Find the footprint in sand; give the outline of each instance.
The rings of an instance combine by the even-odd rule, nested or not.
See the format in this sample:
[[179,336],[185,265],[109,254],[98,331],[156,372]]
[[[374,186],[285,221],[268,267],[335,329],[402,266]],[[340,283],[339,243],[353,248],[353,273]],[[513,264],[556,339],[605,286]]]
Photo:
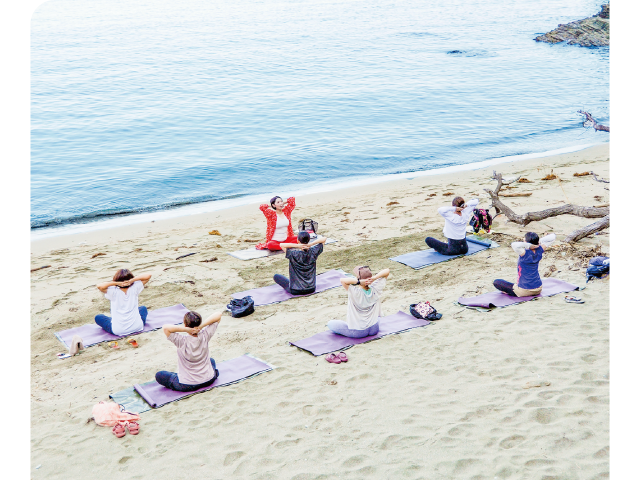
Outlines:
[[519,445],[525,441],[527,439],[523,436],[517,435],[513,435],[504,439],[500,442],[499,446],[504,449],[510,449],[515,447]]

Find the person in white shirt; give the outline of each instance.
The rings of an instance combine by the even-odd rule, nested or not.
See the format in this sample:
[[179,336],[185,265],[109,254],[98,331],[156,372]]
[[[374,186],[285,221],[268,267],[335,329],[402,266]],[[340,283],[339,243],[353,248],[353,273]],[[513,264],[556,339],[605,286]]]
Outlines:
[[328,321],[327,328],[337,334],[352,338],[361,338],[377,334],[379,330],[379,317],[382,316],[381,297],[390,269],[384,269],[374,276],[368,266],[361,266],[354,268],[354,278],[341,278],[341,284],[348,291],[347,310],[347,321],[335,320]]
[[452,206],[448,207],[439,207],[438,212],[445,220],[445,225],[443,230],[444,236],[448,239],[448,243],[442,242],[432,237],[427,237],[425,241],[427,245],[443,255],[465,255],[468,251],[468,247],[466,239],[466,228],[469,222],[474,209],[479,203],[479,199],[473,199],[466,203],[462,197],[458,196],[452,200]]
[[119,336],[123,336],[143,330],[148,312],[146,306],[138,306],[138,296],[152,276],[148,274],[135,276],[127,269],[120,269],[115,274],[112,281],[97,285],[97,287],[111,303],[111,317],[101,314],[95,316],[95,322],[107,332]]

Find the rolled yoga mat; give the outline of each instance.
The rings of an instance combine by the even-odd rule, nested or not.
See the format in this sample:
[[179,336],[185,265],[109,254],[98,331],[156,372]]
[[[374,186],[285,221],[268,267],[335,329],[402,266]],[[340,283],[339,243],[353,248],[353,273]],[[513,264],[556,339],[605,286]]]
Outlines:
[[149,311],[145,325],[141,331],[122,336],[113,335],[105,331],[98,325],[94,323],[85,325],[56,333],[56,337],[69,349],[73,335],[79,335],[82,339],[85,348],[91,346],[107,341],[113,341],[131,335],[142,333],[159,329],[165,324],[179,324],[183,322],[184,315],[189,311],[182,303],[172,306]]
[[460,297],[458,301],[461,305],[471,307],[491,308],[495,307],[499,308],[525,302],[542,297],[550,296],[579,289],[579,287],[570,283],[554,278],[546,278],[542,280],[542,291],[538,296],[514,297],[498,290],[477,296],[471,297]]
[[336,334],[328,330],[316,334],[308,338],[293,342],[289,342],[290,344],[317,356],[351,347],[351,346],[364,343],[381,338],[387,335],[400,333],[418,327],[428,326],[431,322],[427,320],[418,319],[402,311],[398,311],[397,313],[379,318],[379,330],[378,334],[361,338],[351,338]]
[[[241,260],[248,260],[267,257],[284,253],[282,250],[275,251],[271,251],[267,249],[260,250],[253,248],[231,252],[226,252],[230,255]],[[335,239],[327,238],[325,244],[329,244],[338,242]]]
[[[169,403],[180,400],[186,397],[218,387],[225,386],[236,383],[251,377],[274,369],[275,367],[263,361],[248,354],[226,361],[222,362],[217,365],[219,375],[215,382],[211,385],[191,392],[178,392],[167,388],[159,384],[155,380],[142,384],[135,384],[133,388],[151,408],[159,408]],[[111,396],[115,400],[120,392]]]
[[261,306],[285,301],[294,298],[309,296],[323,291],[341,286],[340,279],[347,276],[344,272],[337,270],[331,270],[317,276],[316,281],[316,289],[313,293],[305,295],[293,295],[286,292],[283,288],[276,284],[265,287],[253,289],[237,293],[232,294],[232,298],[239,299],[249,296],[253,298],[255,306]]
[[435,264],[463,256],[467,256],[475,254],[490,248],[496,248],[500,247],[497,243],[489,241],[490,242],[483,241],[476,238],[467,236],[468,252],[464,255],[449,256],[441,254],[432,249],[422,250],[405,254],[391,258],[390,260],[398,262],[417,270]]

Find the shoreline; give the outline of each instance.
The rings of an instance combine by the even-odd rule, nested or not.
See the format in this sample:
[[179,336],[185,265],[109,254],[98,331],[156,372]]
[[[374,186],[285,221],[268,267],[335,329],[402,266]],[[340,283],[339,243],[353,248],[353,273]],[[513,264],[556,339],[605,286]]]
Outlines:
[[[110,218],[82,223],[70,223],[59,226],[38,228],[30,230],[30,239],[31,243],[42,241],[57,237],[64,237],[93,232],[108,230],[150,222],[154,222],[212,213],[242,207],[256,203],[261,204],[271,194],[255,194],[237,198],[202,202],[148,212],[120,215]],[[418,171],[375,176],[337,182],[331,181],[322,182],[314,188],[302,190],[298,189],[284,189],[283,197],[295,196],[296,198],[310,195],[337,192],[355,187],[362,187],[387,183],[400,180],[467,172],[501,164],[548,158],[554,156],[582,151],[602,145],[608,145],[609,141],[597,144],[583,144],[542,152],[492,158],[476,162]]]

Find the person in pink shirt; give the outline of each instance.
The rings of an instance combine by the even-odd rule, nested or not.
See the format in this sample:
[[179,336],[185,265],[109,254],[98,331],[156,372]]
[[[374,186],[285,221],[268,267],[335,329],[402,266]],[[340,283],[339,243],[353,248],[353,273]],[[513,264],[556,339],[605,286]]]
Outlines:
[[[178,372],[158,371],[155,377],[157,382],[167,388],[181,392],[190,392],[213,384],[219,375],[214,359],[210,357],[208,344],[217,329],[222,316],[221,312],[214,313],[205,320],[196,312],[190,311],[184,315],[183,325],[163,325],[163,331],[167,338],[177,347],[178,361]],[[180,335],[184,332],[188,335]]]

